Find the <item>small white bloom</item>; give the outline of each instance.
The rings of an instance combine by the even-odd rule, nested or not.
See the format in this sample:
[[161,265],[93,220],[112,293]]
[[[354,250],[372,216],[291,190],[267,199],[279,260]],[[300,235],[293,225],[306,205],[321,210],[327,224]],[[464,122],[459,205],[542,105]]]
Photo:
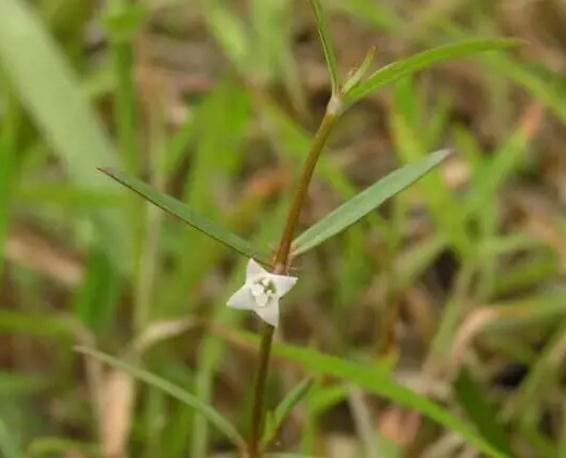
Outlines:
[[247,266],[245,284],[229,298],[227,305],[232,308],[252,310],[262,319],[271,325],[277,327],[279,319],[279,300],[284,295],[295,285],[297,278],[289,276],[273,274],[267,271],[253,259],[250,259]]

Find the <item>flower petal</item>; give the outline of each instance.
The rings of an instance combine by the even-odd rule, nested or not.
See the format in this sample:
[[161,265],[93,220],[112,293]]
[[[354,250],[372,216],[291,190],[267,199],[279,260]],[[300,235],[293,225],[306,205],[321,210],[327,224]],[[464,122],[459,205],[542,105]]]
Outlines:
[[286,294],[296,283],[298,279],[297,277],[288,276],[271,274],[270,278],[275,284],[277,291],[277,295],[280,297]]
[[237,291],[229,298],[227,302],[227,306],[238,309],[253,309],[256,305],[254,300],[251,294],[248,286],[245,285]]
[[250,259],[247,266],[246,273],[246,280],[256,277],[260,275],[264,275],[269,274],[263,267],[252,258],[250,258]]
[[259,317],[263,320],[269,324],[274,327],[278,327],[279,315],[279,301],[274,299],[269,302],[268,306],[255,308],[254,310]]

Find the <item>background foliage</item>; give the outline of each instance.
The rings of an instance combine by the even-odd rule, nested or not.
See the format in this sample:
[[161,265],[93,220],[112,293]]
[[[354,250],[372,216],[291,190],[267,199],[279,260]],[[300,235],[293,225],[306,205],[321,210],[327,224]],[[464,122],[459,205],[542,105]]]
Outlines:
[[[143,179],[269,252],[279,238],[289,193],[332,88],[308,2],[285,0],[147,0],[143,1],[1,0],[0,13],[0,454],[9,458],[29,456],[205,457],[231,450],[230,439],[246,433],[256,344],[239,331],[257,327],[253,317],[224,308],[225,298],[241,284],[245,260],[117,186],[96,167],[116,167]],[[304,229],[395,168],[448,146],[456,152],[443,166],[338,237],[301,257],[297,270],[302,280],[285,302],[279,338],[295,346],[277,346],[267,402],[273,408],[290,393],[273,415],[271,448],[316,456],[357,457],[478,457],[477,445],[502,456],[566,457],[566,423],[562,364],[566,356],[564,269],[566,265],[565,179],[566,71],[566,8],[560,0],[323,1],[337,54],[336,73],[343,78],[375,44],[377,67],[426,49],[468,39],[515,36],[526,42],[517,50],[449,62],[381,89],[347,112],[321,159],[303,221]],[[183,403],[75,349],[77,345],[100,348],[189,392]]]

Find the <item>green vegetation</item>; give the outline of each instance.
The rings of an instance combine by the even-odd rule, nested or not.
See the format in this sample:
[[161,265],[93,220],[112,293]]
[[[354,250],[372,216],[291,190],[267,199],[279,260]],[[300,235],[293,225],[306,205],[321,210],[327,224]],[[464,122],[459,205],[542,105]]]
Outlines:
[[[566,404],[564,400],[566,224],[563,214],[566,165],[562,152],[566,129],[564,60],[566,7],[554,0],[513,7],[502,1],[377,2],[373,0],[293,2],[289,0],[148,0],[142,1],[0,0],[0,455],[9,458],[35,457],[170,458],[219,456],[223,452],[251,457],[465,457],[469,456],[557,458],[566,454]],[[299,277],[296,287],[282,299],[280,324],[276,332],[250,314],[225,307],[226,299],[242,285],[250,256],[277,273]]]

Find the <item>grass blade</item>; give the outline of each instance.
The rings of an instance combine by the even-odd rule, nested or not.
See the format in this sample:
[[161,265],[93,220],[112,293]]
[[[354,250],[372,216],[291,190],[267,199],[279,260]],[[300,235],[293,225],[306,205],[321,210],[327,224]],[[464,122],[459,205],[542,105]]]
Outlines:
[[475,425],[482,436],[491,443],[495,445],[503,452],[510,456],[514,455],[513,454],[502,425],[498,422],[496,413],[492,406],[487,402],[477,383],[468,369],[463,367],[453,386],[456,397],[461,405]]
[[329,238],[341,232],[379,206],[385,201],[409,186],[443,161],[449,155],[450,150],[441,150],[431,154],[423,159],[405,166],[395,171],[368,188],[335,210],[301,234],[293,243],[293,255],[299,255],[315,247]]
[[307,377],[289,392],[277,407],[270,420],[266,425],[263,437],[261,442],[263,446],[267,446],[277,434],[283,423],[297,403],[304,397],[312,386],[313,382],[313,377]]
[[0,371],[0,397],[4,398],[9,397],[15,398],[22,396],[28,396],[48,388],[52,382],[52,379],[42,375],[35,375],[4,371]]
[[84,347],[79,347],[78,351],[103,362],[113,367],[121,369],[127,372],[136,378],[166,393],[193,408],[206,418],[211,423],[216,426],[218,430],[224,433],[237,447],[242,448],[245,446],[245,441],[233,425],[224,417],[208,404],[203,402],[193,395],[174,384],[145,370],[134,367],[118,359],[98,351]]
[[[430,213],[432,219],[439,232],[453,247],[459,258],[465,259],[474,249],[469,229],[466,225],[462,206],[458,203],[457,198],[447,184],[439,171],[433,171],[420,181],[418,185],[425,205]],[[413,102],[416,96],[409,78],[405,78],[397,87],[395,106],[390,117],[391,131],[395,149],[404,164],[410,164],[425,157],[429,147],[426,144],[426,140],[423,136],[423,131],[428,132],[428,123],[420,127],[415,120],[425,115],[422,108],[418,109]]]
[[346,96],[346,101],[351,104],[361,99],[380,88],[403,77],[440,63],[476,54],[483,52],[507,49],[517,45],[518,41],[510,39],[493,39],[489,40],[471,40],[430,49],[401,60],[395,62],[383,67],[375,72],[364,82],[353,88]]
[[418,411],[439,424],[459,434],[469,442],[490,457],[502,458],[506,456],[477,434],[467,425],[441,406],[430,400],[406,388],[400,384],[390,375],[389,370],[382,370],[361,365],[309,349],[290,345],[276,343],[273,348],[274,354],[299,364],[312,373],[331,376],[357,384],[373,394],[387,398],[401,405]]
[[255,249],[246,241],[235,234],[226,230],[210,220],[192,210],[180,201],[172,197],[158,191],[142,181],[113,169],[105,168],[100,170],[107,175],[138,194],[155,205],[185,222],[191,226],[228,247],[233,249],[246,257],[253,258],[262,263],[269,263],[268,257],[259,252]]
[[[100,189],[110,186],[96,174],[96,166],[102,164],[116,165],[111,144],[102,127],[87,105],[86,98],[82,92],[78,80],[56,44],[33,13],[27,2],[12,0],[1,0],[0,5],[0,61],[16,92],[50,145],[63,162],[71,179],[82,187]],[[128,255],[129,242],[128,231],[120,215],[106,212],[96,214],[101,225],[102,235],[117,242],[107,245],[109,256],[125,270],[124,260],[131,259]]]
[[7,310],[0,310],[0,332],[20,335],[24,335],[57,340],[66,340],[72,338],[74,334],[72,321],[63,316],[59,316],[54,313],[41,313],[27,312],[5,309]]
[[223,1],[208,1],[203,3],[206,20],[211,34],[218,42],[226,54],[237,69],[245,74],[248,68],[251,48],[250,38],[246,30],[246,27],[239,16],[233,12],[229,6]]
[[331,79],[332,89],[333,93],[336,93],[339,87],[339,82],[336,57],[332,43],[327,20],[319,0],[309,0],[315,16],[317,27],[324,53],[328,69]]
[[34,439],[27,447],[29,458],[47,457],[56,456],[81,456],[95,458],[101,458],[100,448],[97,444],[85,443],[77,440],[60,437],[47,436]]
[[377,30],[387,31],[393,35],[402,32],[406,26],[404,21],[399,16],[399,15],[391,5],[385,2],[377,2],[374,0],[351,0],[347,1],[341,0],[330,0],[328,2],[333,9],[349,14],[361,21],[373,27]]
[[14,434],[10,431],[7,428],[4,421],[0,419],[0,453],[2,457],[9,458],[25,458],[24,454],[19,447],[15,442]]
[[[496,447],[474,432],[469,426],[440,405],[423,396],[416,393],[399,383],[391,374],[389,367],[385,365],[369,367],[311,349],[277,342],[273,344],[273,354],[302,366],[308,372],[322,376],[330,376],[352,383],[364,388],[370,393],[390,400],[402,406],[418,411],[428,418],[458,434],[488,456],[494,458],[507,458],[505,454],[499,451]],[[237,342],[247,341],[256,344],[260,341],[257,335],[241,331],[226,337]]]
[[271,458],[319,458],[309,455],[300,454],[288,453],[276,453],[272,454],[266,454],[266,457]]

